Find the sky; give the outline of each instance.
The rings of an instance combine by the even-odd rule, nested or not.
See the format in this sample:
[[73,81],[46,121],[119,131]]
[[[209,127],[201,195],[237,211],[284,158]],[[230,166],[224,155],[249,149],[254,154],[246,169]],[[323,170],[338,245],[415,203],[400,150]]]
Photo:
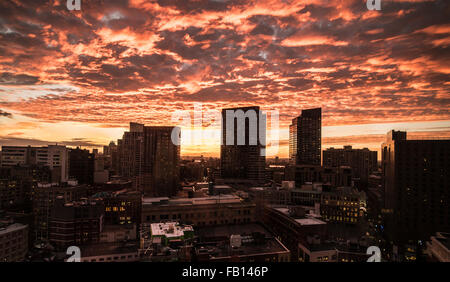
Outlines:
[[[81,11],[68,11],[65,1],[1,0],[0,5],[0,145],[43,145],[55,143],[92,148],[105,145],[121,137],[130,122],[140,122],[149,125],[179,125],[172,117],[179,111],[188,111],[193,116],[194,105],[201,104],[204,111],[216,111],[224,108],[256,105],[267,111],[279,111],[279,129],[273,128],[279,136],[279,148],[268,153],[286,158],[288,152],[288,127],[294,117],[300,115],[302,109],[322,107],[322,148],[350,145],[378,150],[388,130],[407,130],[409,138],[450,138],[450,1],[381,1],[381,11],[368,11],[365,0],[330,1],[326,0],[295,1],[291,0],[164,0],[154,1],[132,0],[81,0]],[[197,144],[182,143],[181,151],[183,155],[219,156],[219,139],[207,135]],[[182,137],[194,131],[219,131],[204,123],[202,129],[183,128]]]

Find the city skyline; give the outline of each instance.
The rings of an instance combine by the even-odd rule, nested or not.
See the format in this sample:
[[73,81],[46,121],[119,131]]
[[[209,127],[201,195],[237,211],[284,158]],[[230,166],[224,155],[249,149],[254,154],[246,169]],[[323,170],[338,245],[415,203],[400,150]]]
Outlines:
[[[270,1],[246,2],[218,1],[113,1],[108,4],[84,0],[80,11],[68,11],[63,0],[40,3],[20,1],[3,1],[0,5],[0,50],[0,145],[45,145],[55,142],[72,146],[99,148],[121,137],[130,121],[153,125],[170,125],[170,115],[177,110],[193,110],[193,103],[202,103],[205,109],[218,110],[229,107],[260,106],[262,110],[280,110],[280,157],[288,157],[288,127],[292,119],[300,114],[302,109],[322,107],[322,148],[352,145],[356,148],[367,147],[378,152],[387,132],[393,129],[407,131],[410,138],[450,137],[448,45],[450,32],[448,21],[442,11],[449,8],[443,1],[384,2],[381,11],[368,11],[364,1],[346,1],[336,5],[327,1]],[[219,139],[203,146],[182,146],[181,155],[220,156]]]

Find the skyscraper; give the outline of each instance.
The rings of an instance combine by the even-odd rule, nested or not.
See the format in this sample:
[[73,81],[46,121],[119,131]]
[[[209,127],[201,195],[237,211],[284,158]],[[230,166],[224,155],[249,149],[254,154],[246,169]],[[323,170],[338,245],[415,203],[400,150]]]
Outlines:
[[390,240],[400,244],[405,243],[409,240],[426,240],[437,232],[450,232],[450,212],[449,208],[450,190],[450,140],[406,140],[406,132],[392,131],[388,133],[386,142],[381,146],[382,160],[383,186],[385,190],[385,196],[384,211],[387,222],[385,228]]
[[94,154],[89,152],[89,150],[81,149],[77,147],[76,149],[69,149],[69,176],[76,179],[80,184],[93,184],[94,180],[94,164],[95,158]]
[[130,178],[133,182],[135,188],[144,192],[145,194],[153,196],[170,196],[175,194],[179,185],[179,176],[180,144],[173,144],[171,136],[174,130],[179,130],[175,127],[165,126],[146,126],[136,123],[130,123],[130,131],[124,133],[122,140],[118,140],[119,168],[119,172],[122,176]]
[[264,182],[265,178],[265,149],[266,127],[266,115],[261,112],[258,106],[249,107],[222,109],[222,132],[221,155],[221,175],[223,179],[245,180],[257,182]]
[[313,109],[302,110],[302,114],[292,120],[292,123],[289,128],[289,157],[292,164],[297,165],[321,165],[321,108],[315,108]]
[[341,149],[333,148],[329,148],[323,151],[323,166],[328,167],[332,167],[349,166],[352,168],[353,178],[359,178],[362,182],[366,184],[368,180],[369,175],[373,172],[377,170],[377,151],[372,151],[367,148],[359,149],[355,149],[350,146],[345,146]]

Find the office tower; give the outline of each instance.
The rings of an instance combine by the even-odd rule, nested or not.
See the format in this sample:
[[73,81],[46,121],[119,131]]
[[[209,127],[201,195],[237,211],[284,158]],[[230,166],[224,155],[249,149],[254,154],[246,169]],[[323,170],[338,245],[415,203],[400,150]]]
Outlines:
[[384,213],[387,221],[385,229],[390,240],[400,244],[404,243],[409,240],[426,240],[437,232],[450,232],[450,212],[449,208],[450,190],[450,140],[406,140],[406,132],[392,131],[387,134],[387,140],[382,145],[382,165],[383,187],[385,191]]
[[80,184],[93,184],[94,172],[94,167],[95,155],[84,149],[77,148],[75,149],[69,149],[69,176],[76,179]]
[[10,167],[20,165],[31,165],[46,166],[50,168],[51,172],[52,182],[67,182],[68,178],[69,164],[68,150],[70,150],[64,146],[54,145],[49,145],[46,147],[16,146],[2,146],[2,167]]
[[249,107],[225,109],[222,110],[222,127],[221,160],[221,178],[228,179],[261,182],[265,182],[265,149],[266,127],[266,115],[261,112],[259,107]]
[[[133,182],[134,187],[144,192],[145,194],[155,196],[170,196],[176,194],[179,187],[179,173],[180,151],[180,145],[172,143],[172,132],[179,131],[177,127],[161,126],[146,126],[136,123],[130,123],[130,131],[124,133],[122,140],[118,141],[119,166],[120,174],[125,177],[130,178]],[[179,140],[180,135],[176,136]]]
[[297,164],[306,165],[321,165],[321,108],[302,110],[302,114],[292,120],[292,123],[289,128],[289,157],[292,164],[299,165]]
[[362,182],[367,183],[369,175],[373,172],[377,170],[377,151],[371,151],[367,148],[359,149],[355,149],[350,146],[345,146],[341,149],[333,148],[329,148],[323,151],[323,167],[331,167],[348,166],[352,168],[353,176],[355,178],[359,178]]

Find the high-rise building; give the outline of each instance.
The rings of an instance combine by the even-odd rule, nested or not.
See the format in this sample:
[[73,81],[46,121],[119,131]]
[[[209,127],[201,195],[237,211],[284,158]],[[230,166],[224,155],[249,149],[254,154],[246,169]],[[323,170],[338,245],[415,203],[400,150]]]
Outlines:
[[69,149],[69,176],[76,179],[80,184],[94,184],[94,167],[95,155],[88,150],[84,149],[77,148],[75,149]]
[[266,115],[261,112],[259,107],[249,107],[225,109],[222,110],[222,132],[221,155],[221,177],[225,179],[244,180],[248,181],[265,182],[265,161]]
[[69,158],[68,153],[69,149],[65,146],[55,145],[49,145],[46,147],[16,146],[2,146],[2,167],[10,167],[20,165],[31,165],[46,166],[50,168],[51,172],[52,182],[67,182],[69,175]]
[[[180,145],[173,142],[171,133],[179,131],[177,127],[163,126],[147,126],[137,123],[130,123],[130,131],[124,133],[122,140],[118,140],[119,168],[119,174],[132,180],[135,188],[144,192],[145,194],[155,196],[170,196],[176,194],[179,187],[179,173],[180,151]],[[176,138],[180,138],[179,133]]]
[[386,142],[382,144],[382,173],[383,179],[382,184],[385,191],[384,211],[387,222],[385,229],[389,239],[401,245],[407,241],[427,240],[437,232],[450,232],[450,212],[449,208],[450,190],[450,140],[407,140],[406,132],[392,131],[387,134]]
[[302,110],[302,114],[292,120],[292,123],[289,128],[289,156],[291,164],[310,165],[321,165],[321,108],[315,108],[313,109]]
[[341,149],[333,148],[329,148],[323,151],[323,166],[333,167],[346,166],[350,166],[352,169],[354,179],[355,178],[359,178],[362,182],[367,183],[369,175],[373,172],[377,170],[377,151],[371,151],[367,148],[359,149],[355,149],[350,146],[345,146]]

